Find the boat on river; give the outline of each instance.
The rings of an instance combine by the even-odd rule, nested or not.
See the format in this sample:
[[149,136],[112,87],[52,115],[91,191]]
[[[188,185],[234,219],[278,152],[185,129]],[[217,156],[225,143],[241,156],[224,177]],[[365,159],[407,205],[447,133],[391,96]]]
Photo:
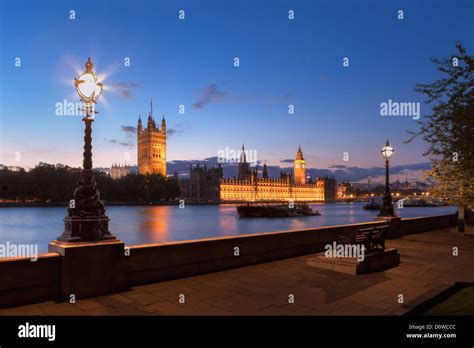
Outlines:
[[382,202],[381,202],[380,198],[375,198],[371,197],[368,202],[368,203],[363,206],[363,209],[366,210],[380,210],[382,206]]
[[261,205],[251,204],[247,204],[236,207],[240,218],[257,217],[289,217],[312,216],[316,216],[321,215],[318,211],[314,211],[308,204],[296,204],[292,207],[286,204],[277,204],[273,205],[267,204]]

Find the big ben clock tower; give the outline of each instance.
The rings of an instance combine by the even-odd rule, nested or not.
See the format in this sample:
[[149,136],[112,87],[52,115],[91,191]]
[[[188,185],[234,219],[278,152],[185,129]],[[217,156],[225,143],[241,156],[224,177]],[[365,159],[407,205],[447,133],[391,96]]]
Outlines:
[[299,146],[294,164],[294,183],[297,184],[305,184],[306,182],[306,162],[303,157],[302,151],[300,146]]

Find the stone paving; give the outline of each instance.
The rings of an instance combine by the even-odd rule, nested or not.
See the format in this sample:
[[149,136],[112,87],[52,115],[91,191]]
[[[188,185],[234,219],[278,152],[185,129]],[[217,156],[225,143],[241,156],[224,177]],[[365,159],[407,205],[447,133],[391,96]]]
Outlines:
[[[449,287],[455,282],[474,282],[474,237],[444,229],[404,237],[400,239],[387,241],[387,247],[398,248],[402,260],[398,267],[382,272],[356,276],[307,267],[306,259],[315,255],[309,255],[204,275],[134,287],[128,291],[89,299],[77,300],[75,304],[47,302],[0,310],[0,315],[400,315]],[[459,256],[453,256],[453,247],[458,247]],[[184,294],[185,303],[180,303],[180,294]],[[294,303],[289,303],[290,294],[294,295]],[[403,295],[403,303],[398,302],[400,293]]]

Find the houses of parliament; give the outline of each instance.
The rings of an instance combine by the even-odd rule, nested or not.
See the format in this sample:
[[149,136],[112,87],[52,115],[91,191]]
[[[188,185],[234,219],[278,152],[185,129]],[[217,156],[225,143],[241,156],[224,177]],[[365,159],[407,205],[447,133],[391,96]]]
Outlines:
[[257,170],[251,170],[249,164],[246,160],[245,151],[242,151],[238,171],[238,178],[230,179],[222,179],[220,182],[220,201],[225,202],[279,202],[283,201],[304,202],[331,202],[335,200],[336,182],[334,178],[327,177],[311,179],[306,174],[306,160],[304,159],[301,147],[299,147],[293,165],[293,175],[290,173],[281,173],[280,178],[269,178],[266,165],[263,166],[262,174],[259,178]]
[[264,202],[334,202],[336,193],[336,182],[334,178],[324,177],[312,179],[306,176],[306,162],[299,146],[293,166],[293,173],[281,173],[279,178],[269,178],[267,166],[264,164],[260,177],[257,170],[251,169],[246,159],[246,154],[243,147],[238,167],[238,177],[224,179],[221,165],[216,168],[208,168],[204,166],[190,166],[190,178],[179,181],[183,200],[190,203],[199,203]]

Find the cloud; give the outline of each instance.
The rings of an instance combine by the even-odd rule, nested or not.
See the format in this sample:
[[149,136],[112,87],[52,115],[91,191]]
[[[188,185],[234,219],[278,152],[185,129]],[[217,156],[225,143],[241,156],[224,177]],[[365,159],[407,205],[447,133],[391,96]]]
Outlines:
[[343,165],[333,165],[328,168],[343,169],[348,167],[344,165]]
[[114,85],[113,86],[121,88],[127,88],[131,89],[132,88],[136,88],[140,86],[138,83],[130,82],[131,83],[123,82],[116,82],[112,84]]
[[[374,179],[377,178],[384,177],[385,173],[385,168],[383,167],[362,168],[353,166],[351,167],[343,165],[332,165],[328,169],[316,170],[314,171],[319,175],[333,175],[339,180],[347,180],[355,182],[357,181],[366,180],[370,177]],[[394,166],[390,168],[390,175],[394,177],[395,175],[407,177],[416,176],[420,177],[422,173],[430,168],[430,162],[420,163]]]
[[178,133],[182,133],[182,131],[181,130],[177,130],[172,128],[168,128],[170,129],[167,129],[167,134],[168,136],[172,136]]
[[138,83],[130,82],[115,82],[111,84],[113,88],[119,95],[121,97],[124,99],[132,99],[133,97],[132,90],[140,86]]
[[214,102],[220,101],[228,97],[228,93],[220,90],[216,83],[212,83],[202,89],[199,93],[196,102],[191,105],[195,109],[201,109],[209,103]]
[[283,163],[293,163],[294,161],[294,159],[284,159],[279,162]]
[[125,132],[127,137],[131,137],[136,134],[136,127],[132,126],[126,126],[122,125],[121,128],[122,131]]
[[110,143],[116,144],[126,147],[131,147],[133,146],[133,142],[125,142],[114,139],[109,139],[111,140],[104,139]]
[[119,94],[123,99],[132,99],[132,94],[130,90],[121,90],[120,89]]
[[[136,127],[132,126],[128,126],[122,125],[121,127],[121,131],[123,131],[126,135],[128,138],[132,138],[135,135],[137,130]],[[169,128],[168,130],[167,128],[167,134],[168,136],[172,136],[179,133],[181,133],[184,131],[173,128]],[[112,142],[114,141],[109,141]]]

